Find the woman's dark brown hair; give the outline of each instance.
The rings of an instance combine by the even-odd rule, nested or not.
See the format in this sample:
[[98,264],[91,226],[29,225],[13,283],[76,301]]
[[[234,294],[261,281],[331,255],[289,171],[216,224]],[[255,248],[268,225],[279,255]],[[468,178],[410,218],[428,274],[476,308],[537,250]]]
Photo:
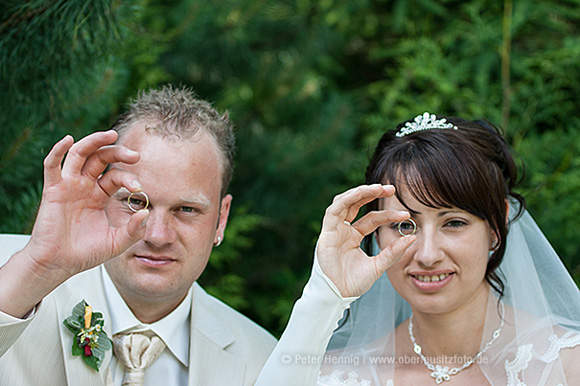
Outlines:
[[[399,125],[396,130],[386,132],[379,141],[366,172],[366,184],[387,183],[394,185],[397,190],[396,196],[404,207],[410,209],[398,193],[404,185],[413,197],[426,206],[434,208],[458,207],[488,222],[499,239],[489,259],[486,272],[486,281],[502,296],[504,291],[504,285],[497,270],[505,253],[508,228],[506,221],[506,200],[514,201],[518,214],[512,218],[517,218],[525,208],[525,199],[513,191],[518,179],[517,167],[498,128],[485,121],[468,121],[460,118],[437,116],[437,120],[443,118],[455,125],[458,129],[432,129],[419,131],[400,137],[394,135],[406,122]],[[367,205],[367,211],[377,210],[379,201],[375,200]],[[370,251],[371,237],[365,240],[366,250]]]

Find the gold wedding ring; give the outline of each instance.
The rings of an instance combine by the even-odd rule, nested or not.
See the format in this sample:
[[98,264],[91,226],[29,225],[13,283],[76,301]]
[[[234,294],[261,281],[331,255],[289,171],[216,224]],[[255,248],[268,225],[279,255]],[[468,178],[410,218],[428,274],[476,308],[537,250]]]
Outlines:
[[136,213],[137,212],[147,209],[149,205],[149,199],[147,195],[143,192],[133,192],[128,196],[127,200],[127,204],[130,210]]

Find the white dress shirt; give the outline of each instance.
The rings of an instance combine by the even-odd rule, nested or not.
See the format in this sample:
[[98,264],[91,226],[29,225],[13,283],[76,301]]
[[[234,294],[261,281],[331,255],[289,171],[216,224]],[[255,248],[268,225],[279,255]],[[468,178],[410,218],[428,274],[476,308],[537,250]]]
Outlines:
[[[106,299],[108,303],[111,316],[111,329],[113,334],[150,330],[156,333],[163,341],[167,347],[157,360],[145,371],[144,386],[172,385],[188,385],[189,348],[190,334],[190,315],[192,299],[192,290],[190,289],[186,297],[178,307],[163,319],[151,324],[142,323],[136,318],[122,298],[105,268],[101,266]],[[109,366],[115,386],[121,386],[125,370],[124,365],[113,356]]]
[[36,312],[36,305],[29,313],[22,318],[17,318],[5,313],[0,311],[0,325],[5,324],[17,323],[27,319],[32,318]]

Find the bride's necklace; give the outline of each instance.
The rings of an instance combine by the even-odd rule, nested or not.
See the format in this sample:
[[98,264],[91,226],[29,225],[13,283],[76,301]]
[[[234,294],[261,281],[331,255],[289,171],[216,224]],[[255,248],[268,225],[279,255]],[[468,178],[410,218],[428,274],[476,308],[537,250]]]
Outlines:
[[437,384],[450,380],[450,376],[455,375],[470,366],[482,355],[486,352],[500,335],[504,322],[503,315],[504,317],[504,304],[501,303],[502,310],[501,311],[501,320],[500,325],[494,332],[490,341],[486,344],[484,348],[473,357],[463,364],[463,366],[449,369],[448,365],[444,367],[440,365],[432,365],[422,353],[422,348],[416,341],[413,331],[413,314],[411,314],[408,328],[410,338],[413,344],[413,349],[415,353],[419,355],[422,361],[427,368],[432,371],[431,375],[435,380]]

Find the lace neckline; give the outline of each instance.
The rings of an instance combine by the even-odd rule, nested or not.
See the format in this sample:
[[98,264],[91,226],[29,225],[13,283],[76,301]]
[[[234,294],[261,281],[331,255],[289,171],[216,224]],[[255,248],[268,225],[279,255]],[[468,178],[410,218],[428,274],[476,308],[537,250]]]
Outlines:
[[[539,353],[534,349],[533,344],[524,344],[518,347],[517,351],[512,360],[506,360],[504,367],[507,378],[507,382],[506,386],[527,386],[523,381],[523,373],[528,367],[531,361],[535,359],[547,364],[552,362],[559,358],[560,351],[564,349],[580,346],[580,333],[569,331],[561,337],[553,334],[548,337],[550,344],[549,348],[543,353]],[[319,374],[318,379],[317,386],[374,386],[371,380],[363,378],[354,370],[347,373],[341,370],[334,370],[332,373],[327,375]],[[394,380],[388,379],[385,384],[379,386],[394,386]],[[561,384],[557,384],[553,386],[561,386]]]

